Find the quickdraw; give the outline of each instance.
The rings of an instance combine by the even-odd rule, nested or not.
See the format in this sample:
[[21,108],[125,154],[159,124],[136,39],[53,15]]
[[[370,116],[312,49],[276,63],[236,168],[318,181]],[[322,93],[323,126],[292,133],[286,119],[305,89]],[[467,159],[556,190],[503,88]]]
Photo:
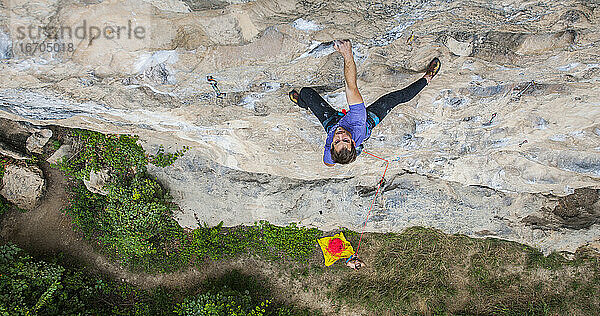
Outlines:
[[535,85],[535,81],[533,80],[524,88],[526,89],[524,89],[518,93],[518,97],[521,97],[525,91],[526,91],[533,85]]
[[492,123],[494,119],[497,115],[497,113],[493,113],[489,121],[483,124],[483,126],[490,126]]
[[520,147],[526,143],[528,143],[528,141],[526,140],[522,141],[518,146]]
[[216,97],[220,99],[223,99],[226,95],[226,93],[220,91],[220,90],[217,85],[218,85],[218,82],[211,76],[207,76],[207,80],[211,85],[215,91],[216,93]]

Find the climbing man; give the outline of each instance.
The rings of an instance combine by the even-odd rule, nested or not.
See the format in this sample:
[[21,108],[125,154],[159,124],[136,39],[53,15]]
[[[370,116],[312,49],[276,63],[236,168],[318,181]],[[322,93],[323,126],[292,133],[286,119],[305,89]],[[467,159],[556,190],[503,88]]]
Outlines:
[[362,143],[370,137],[372,129],[397,105],[411,100],[424,88],[439,71],[441,64],[438,58],[434,58],[429,64],[423,77],[407,87],[384,95],[368,107],[364,106],[364,101],[357,87],[357,71],[353,56],[351,42],[347,40],[336,40],[333,47],[343,56],[344,62],[345,91],[350,110],[346,113],[341,113],[330,106],[314,89],[306,87],[302,88],[299,93],[295,90],[290,91],[289,96],[292,101],[302,108],[309,109],[319,119],[327,134],[324,149],[323,162],[328,166],[333,166],[337,163],[346,164],[353,162],[362,150]]

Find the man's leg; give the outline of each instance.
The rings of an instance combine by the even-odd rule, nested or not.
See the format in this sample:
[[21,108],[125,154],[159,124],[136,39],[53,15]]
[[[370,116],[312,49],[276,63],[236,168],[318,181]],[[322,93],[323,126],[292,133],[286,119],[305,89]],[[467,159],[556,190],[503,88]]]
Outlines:
[[341,117],[341,113],[336,110],[329,105],[314,89],[305,87],[306,88],[302,88],[299,94],[298,105],[303,108],[309,108],[313,114],[317,117],[327,132],[329,127],[334,125]]
[[372,130],[394,107],[401,103],[409,102],[413,98],[427,85],[427,81],[425,78],[421,78],[406,88],[389,93],[381,97],[367,108],[367,122]]

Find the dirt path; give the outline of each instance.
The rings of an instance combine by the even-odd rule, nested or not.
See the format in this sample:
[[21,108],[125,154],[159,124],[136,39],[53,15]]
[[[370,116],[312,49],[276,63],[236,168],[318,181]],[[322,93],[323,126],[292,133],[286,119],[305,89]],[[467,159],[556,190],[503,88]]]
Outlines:
[[326,295],[322,280],[293,278],[287,270],[279,268],[274,264],[251,258],[244,258],[228,261],[211,262],[199,268],[193,267],[181,272],[160,274],[132,273],[96,252],[91,245],[72,230],[70,220],[60,211],[68,204],[67,180],[61,172],[45,163],[41,166],[47,181],[47,191],[39,207],[32,211],[24,213],[12,211],[6,215],[0,228],[0,239],[13,242],[36,257],[61,253],[68,259],[82,263],[93,272],[100,273],[115,279],[127,282],[146,289],[162,286],[169,288],[190,288],[209,278],[218,277],[234,270],[266,280],[273,290],[276,299],[301,306],[322,310],[325,314],[350,315],[360,314],[341,306],[336,306]]

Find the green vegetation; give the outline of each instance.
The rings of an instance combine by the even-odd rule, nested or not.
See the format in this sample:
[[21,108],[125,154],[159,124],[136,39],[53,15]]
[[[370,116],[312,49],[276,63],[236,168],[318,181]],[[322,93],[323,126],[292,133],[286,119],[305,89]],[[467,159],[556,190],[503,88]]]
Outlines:
[[80,180],[89,179],[89,175],[91,171],[98,171],[104,168],[108,170],[111,174],[122,176],[127,176],[137,172],[145,172],[148,161],[143,148],[137,144],[138,137],[126,135],[105,135],[95,132],[83,130],[73,130],[70,136],[76,139],[74,150],[76,154],[68,160],[60,164],[60,168],[68,175]]
[[251,299],[249,296],[238,292],[225,292],[224,294],[218,293],[214,294],[210,293],[201,294],[191,299],[186,299],[186,301],[178,306],[175,312],[179,315],[241,315],[239,316],[253,315],[260,316],[265,315],[266,309],[268,309],[270,301],[267,300],[255,306],[254,304],[250,303]]
[[[146,155],[142,147],[138,145],[136,136],[122,135],[108,135],[82,130],[73,130],[70,136],[74,138],[75,155],[59,164],[59,168],[79,181],[72,190],[71,202],[65,213],[70,216],[77,229],[88,239],[99,243],[105,253],[126,264],[137,265],[151,261],[153,256],[166,256],[165,242],[169,242],[170,232],[181,232],[181,227],[172,219],[173,205],[167,191],[163,189],[157,181],[147,174],[147,164],[153,162],[165,166],[174,162],[187,149],[171,154],[165,154],[163,147],[156,156]],[[91,193],[83,185],[81,180],[88,179],[91,171],[103,170],[107,170],[113,179],[105,188],[110,193],[106,196]]]
[[48,262],[34,259],[15,245],[0,245],[0,315],[190,315],[254,315],[310,315],[307,311],[296,311],[291,307],[274,304],[270,298],[270,291],[250,276],[235,271],[221,278],[210,280],[201,286],[202,294],[187,293],[179,290],[170,290],[159,288],[150,291],[137,288],[126,283],[112,281],[96,275],[91,275],[76,267],[66,267],[56,262]]
[[70,206],[64,210],[71,218],[77,230],[83,234],[86,239],[99,243],[103,252],[135,269],[150,272],[166,272],[175,270],[208,260],[217,260],[238,257],[242,255],[256,255],[269,260],[284,260],[305,261],[312,255],[315,248],[315,239],[321,234],[320,230],[301,228],[293,224],[281,228],[264,222],[248,227],[224,228],[219,225],[215,227],[200,227],[190,232],[183,229],[171,217],[173,207],[168,196],[153,179],[136,177],[129,178],[126,182],[121,181],[110,184],[108,196],[91,193],[81,184],[73,188]]
[[[166,154],[162,147],[156,155],[146,156],[134,137],[105,135],[77,130],[73,135],[81,141],[77,155],[61,164],[61,169],[77,179],[69,207],[65,210],[79,231],[89,240],[100,246],[100,250],[133,269],[151,272],[166,272],[203,264],[211,260],[228,260],[239,257],[253,257],[260,261],[283,263],[275,265],[280,273],[287,273],[301,283],[304,291],[312,290],[325,291],[330,298],[347,306],[373,314],[552,315],[556,314],[585,315],[600,308],[600,265],[598,258],[584,252],[578,253],[574,261],[566,261],[559,253],[545,257],[538,250],[515,243],[491,239],[473,239],[457,235],[448,235],[435,230],[415,227],[398,234],[365,234],[361,246],[361,256],[369,266],[357,273],[337,264],[330,268],[323,268],[321,255],[315,241],[323,232],[291,225],[279,227],[263,221],[254,225],[229,228],[204,226],[192,231],[182,229],[171,217],[175,207],[168,193],[158,182],[146,173],[146,164],[153,163],[164,168],[184,153]],[[251,315],[270,314],[289,315],[292,310],[273,305],[268,295],[247,292],[238,287],[221,284],[213,287],[208,286],[179,302],[174,310],[178,315],[226,314]],[[107,187],[109,194],[105,196],[90,193],[80,182],[93,170],[108,169],[114,179]],[[344,231],[345,236],[356,245],[359,237],[356,232]],[[257,288],[254,284],[243,288]]]
[[14,245],[1,245],[0,250],[0,304],[0,315],[74,315],[78,314],[99,315],[157,315],[172,310],[172,304],[164,304],[165,300],[171,299],[165,292],[159,289],[153,292],[142,291],[124,283],[120,283],[85,274],[79,269],[71,269],[55,263],[36,260]]
[[174,153],[165,153],[164,148],[161,144],[158,151],[155,155],[148,156],[148,160],[150,164],[151,163],[159,167],[166,167],[171,165],[175,162],[177,158],[181,157],[189,148],[189,147],[184,146],[184,148]]
[[274,261],[290,261],[303,262],[314,254],[316,238],[323,233],[315,228],[310,229],[298,227],[294,223],[284,227],[275,226],[267,222],[261,221],[253,226],[222,228],[220,224],[215,227],[201,227],[196,229],[184,239],[189,241],[185,246],[183,253],[187,253],[200,259],[208,258],[213,260],[226,259],[245,254],[256,255],[264,259]]
[[5,171],[7,166],[10,162],[10,159],[5,157],[0,157],[0,180],[3,178],[4,174]]
[[58,140],[52,140],[51,142],[53,150],[57,150],[61,147],[62,143]]
[[151,163],[161,167],[165,167],[171,165],[177,158],[182,156],[188,150],[188,146],[174,153],[165,153],[162,145],[156,155],[147,155],[142,147],[137,142],[139,137],[128,135],[106,135],[91,131],[75,129],[71,133],[70,137],[74,139],[75,144],[74,149],[75,155],[67,160],[58,165],[61,169],[68,175],[80,180],[89,179],[90,172],[105,169],[111,174],[120,177],[126,177],[135,174],[145,174],[147,169],[147,164]]
[[255,315],[276,315],[280,316],[295,315],[320,315],[319,312],[302,309],[291,306],[285,306],[274,304],[269,298],[271,291],[264,285],[252,277],[244,274],[237,270],[233,270],[222,277],[217,279],[210,279],[203,284],[202,289],[202,293],[187,298],[176,307],[175,312],[179,315],[240,315],[244,316]]
[[145,171],[148,162],[164,167],[172,163],[184,153],[180,151],[173,154],[166,154],[162,146],[156,155],[146,156],[142,148],[137,143],[137,137],[125,135],[105,135],[89,131],[75,130],[71,136],[76,138],[77,155],[60,164],[60,169],[78,180],[85,180],[92,170],[107,169],[114,178],[105,188],[109,192],[107,196],[91,193],[80,182],[72,188],[71,203],[65,210],[79,231],[89,240],[100,244],[103,252],[132,268],[152,272],[171,271],[210,259],[217,260],[246,254],[257,255],[270,260],[288,259],[301,262],[311,256],[315,248],[315,238],[322,233],[316,229],[304,229],[292,224],[286,227],[278,227],[265,222],[258,223],[254,226],[237,228],[202,227],[190,232],[183,229],[174,221],[172,215],[176,207],[167,191]]
[[169,231],[178,227],[177,223],[171,217],[173,207],[170,203],[166,194],[155,180],[138,176],[121,179],[108,185],[108,195],[104,196],[90,192],[81,184],[74,188],[70,207],[65,210],[79,231],[88,239],[100,242],[106,252],[125,263],[135,262],[154,255],[160,251],[162,238],[169,235]]

